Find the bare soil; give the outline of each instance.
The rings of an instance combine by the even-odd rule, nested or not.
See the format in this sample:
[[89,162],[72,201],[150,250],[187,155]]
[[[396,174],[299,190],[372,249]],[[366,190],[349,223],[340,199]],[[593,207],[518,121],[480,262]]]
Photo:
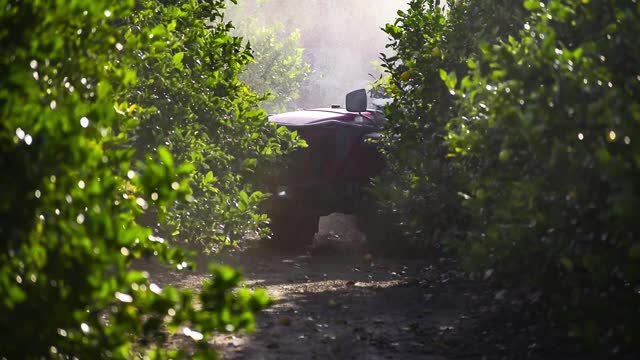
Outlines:
[[[212,343],[223,358],[234,359],[522,359],[575,359],[575,346],[563,340],[563,346],[556,346],[559,338],[552,334],[545,335],[544,324],[532,325],[522,322],[524,308],[516,301],[511,302],[508,292],[490,287],[483,281],[472,281],[465,277],[452,260],[444,258],[388,258],[366,254],[364,249],[349,247],[347,252],[335,247],[326,247],[314,252],[304,251],[267,250],[259,246],[250,246],[245,249],[238,249],[214,258],[203,256],[198,259],[200,269],[206,269],[206,263],[212,261],[242,269],[248,288],[263,287],[276,300],[276,304],[258,315],[255,334],[221,334]],[[190,274],[154,267],[150,271],[155,281],[180,287],[199,288],[207,273],[203,271]]]

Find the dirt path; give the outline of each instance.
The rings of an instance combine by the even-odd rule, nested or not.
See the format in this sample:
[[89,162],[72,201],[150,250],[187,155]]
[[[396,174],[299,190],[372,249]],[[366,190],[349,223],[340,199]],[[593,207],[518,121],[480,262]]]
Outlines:
[[[256,333],[217,336],[215,345],[224,358],[233,359],[436,359],[482,357],[475,349],[467,349],[455,330],[470,322],[469,309],[476,298],[471,284],[461,280],[458,272],[446,270],[447,264],[434,265],[426,261],[394,259],[370,259],[362,254],[286,255],[252,249],[225,257],[222,262],[243,270],[247,287],[264,287],[276,301],[275,305],[258,316]],[[195,273],[184,277],[184,273],[165,272],[160,275],[156,270],[156,280],[182,287],[199,287],[206,273]]]
[[[208,261],[223,263],[242,270],[249,288],[263,287],[277,303],[258,316],[255,334],[217,335],[213,344],[223,358],[232,359],[540,359],[575,359],[574,346],[552,334],[546,334],[539,325],[544,321],[522,322],[524,307],[503,290],[489,288],[485,282],[467,280],[449,259],[431,259],[373,258],[357,249],[346,254],[331,250],[313,256],[305,251],[289,254],[252,247],[215,258],[200,257],[197,268],[206,270]],[[199,272],[187,274],[156,267],[148,268],[154,281],[181,287],[199,288],[207,273]]]
[[[433,295],[430,291],[428,283],[420,280],[428,277],[429,268],[418,262],[391,262],[383,260],[371,264],[358,256],[324,256],[320,257],[298,256],[293,258],[276,255],[266,255],[251,267],[237,263],[244,268],[250,284],[263,287],[277,300],[277,304],[262,315],[258,321],[258,331],[250,336],[221,338],[222,352],[227,358],[272,359],[290,358],[355,359],[415,358],[438,359],[429,338],[439,335],[440,329],[456,326],[457,312],[462,304],[448,294]],[[439,308],[437,313],[426,309],[427,302]]]

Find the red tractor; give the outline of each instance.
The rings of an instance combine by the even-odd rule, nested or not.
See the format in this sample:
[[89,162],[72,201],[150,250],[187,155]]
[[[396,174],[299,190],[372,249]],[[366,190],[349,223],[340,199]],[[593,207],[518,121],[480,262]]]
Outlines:
[[[385,167],[384,159],[378,150],[374,140],[380,136],[380,131],[384,121],[383,113],[377,110],[367,109],[367,92],[361,88],[346,95],[346,109],[338,106],[271,115],[268,120],[298,133],[308,144],[308,148],[296,150],[287,161],[287,166],[276,176],[270,182],[272,196],[267,204],[267,211],[270,217],[273,240],[280,244],[302,244],[310,241],[317,230],[319,217],[334,213],[354,214],[366,218],[376,207],[376,202],[368,197],[366,188],[374,177],[381,173]],[[361,227],[361,231],[370,237],[367,231]]]

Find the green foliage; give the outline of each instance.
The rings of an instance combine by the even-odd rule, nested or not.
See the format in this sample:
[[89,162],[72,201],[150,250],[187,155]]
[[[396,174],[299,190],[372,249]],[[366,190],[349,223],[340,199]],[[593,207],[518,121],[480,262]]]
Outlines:
[[640,135],[640,108],[636,100],[640,89],[637,33],[640,29],[640,8],[631,2],[593,0],[580,2],[550,1],[543,5],[527,0],[524,5],[533,12],[517,36],[494,46],[482,46],[483,56],[471,69],[469,80],[456,90],[463,96],[461,116],[449,122],[451,153],[461,157],[459,167],[468,177],[465,191],[472,196],[465,203],[475,222],[462,248],[469,265],[478,270],[492,268],[501,273],[502,280],[518,284],[528,284],[545,289],[552,303],[570,305],[567,317],[574,333],[592,342],[622,342],[640,344],[640,329],[633,319],[640,305],[637,291],[640,284],[640,260],[634,255],[640,231],[636,218],[640,210],[640,148],[636,140]]
[[260,17],[266,17],[265,8],[267,1],[257,1],[254,5],[244,1],[237,6],[230,8],[228,15],[233,21],[238,35],[248,40],[250,44],[253,56],[253,60],[240,75],[240,79],[247,84],[250,89],[260,94],[265,94],[266,98],[259,105],[270,113],[278,113],[293,110],[296,101],[300,96],[300,88],[311,72],[310,65],[303,60],[304,50],[301,46],[300,38],[301,34],[299,30],[288,31],[281,23],[270,21],[260,21]]
[[300,88],[311,72],[310,65],[303,60],[304,49],[300,47],[300,31],[296,30],[287,35],[281,24],[277,23],[269,27],[256,27],[251,24],[241,23],[242,28],[252,29],[254,33],[244,33],[243,36],[251,41],[251,47],[254,52],[255,62],[248,65],[240,77],[252,90],[258,93],[269,93],[269,98],[261,103],[261,107],[270,113],[276,113],[293,110],[296,101],[300,96]]
[[439,1],[410,1],[407,11],[399,11],[396,23],[387,25],[385,30],[392,40],[388,46],[396,53],[392,56],[383,56],[383,65],[390,76],[385,90],[396,99],[387,109],[388,123],[384,139],[384,149],[393,177],[380,182],[376,190],[394,212],[400,215],[401,221],[411,238],[421,244],[439,245],[441,239],[451,237],[465,229],[467,219],[461,208],[460,183],[461,179],[452,161],[446,140],[448,119],[456,114],[455,99],[447,86],[455,86],[458,80],[455,73],[464,73],[467,58],[476,56],[480,42],[508,36],[522,17],[523,10],[513,5],[512,1],[448,1],[448,13],[442,9]]
[[385,150],[394,172],[401,175],[387,193],[387,202],[399,211],[413,233],[439,234],[438,230],[454,232],[444,242],[458,251],[470,271],[493,274],[492,278],[503,284],[542,291],[542,301],[550,322],[561,323],[573,334],[604,350],[640,345],[640,329],[636,321],[640,300],[637,293],[640,288],[639,226],[636,218],[640,210],[640,148],[636,140],[640,135],[640,107],[637,100],[640,89],[640,65],[638,61],[640,6],[633,1],[584,0],[579,2],[560,0],[538,1],[523,1],[526,12],[514,11],[510,2],[452,1],[446,14],[432,1],[411,1],[409,12],[399,14],[399,22],[386,28],[397,54],[384,62],[391,77],[386,89],[398,100],[388,108],[390,126],[385,137]]
[[264,235],[267,217],[258,213],[258,206],[265,197],[260,177],[254,174],[267,174],[280,154],[301,144],[297,137],[267,122],[266,113],[258,108],[258,97],[237,78],[251,59],[251,50],[242,44],[242,38],[230,36],[231,24],[223,21],[224,1],[193,2],[181,1],[167,3],[156,0],[141,1],[143,8],[128,19],[125,26],[127,44],[133,43],[140,44],[137,50],[142,61],[132,65],[139,70],[138,83],[123,96],[123,101],[140,105],[147,110],[137,111],[141,124],[135,131],[134,146],[150,151],[163,144],[174,153],[177,161],[190,163],[195,169],[192,178],[193,193],[189,200],[167,208],[159,207],[160,218],[166,216],[170,227],[165,229],[166,233],[179,234],[182,240],[201,243],[208,249],[215,249],[221,244],[232,244],[248,233],[256,232]]
[[[0,230],[0,331],[3,335],[0,357],[13,358],[128,358],[144,356],[155,359],[172,358],[211,358],[215,355],[206,343],[212,332],[253,328],[253,314],[270,303],[264,292],[232,291],[241,279],[233,269],[212,267],[212,278],[196,296],[192,290],[163,289],[149,281],[149,274],[131,270],[134,259],[152,257],[182,269],[190,268],[184,252],[135,222],[136,217],[144,217],[151,207],[166,208],[194,197],[188,183],[194,166],[168,151],[177,149],[169,136],[149,154],[135,158],[128,136],[140,122],[146,125],[157,112],[150,105],[170,100],[181,101],[184,114],[190,114],[191,97],[167,98],[162,89],[185,89],[191,78],[176,82],[177,77],[164,75],[189,71],[193,57],[186,50],[195,42],[222,41],[218,48],[202,49],[201,56],[224,82],[212,82],[218,95],[200,94],[222,105],[238,83],[234,79],[245,58],[219,25],[210,33],[194,27],[192,37],[181,39],[171,37],[170,33],[183,24],[197,23],[197,19],[220,11],[221,3],[172,2],[177,5],[164,8],[161,2],[115,2],[95,0],[91,1],[0,1],[0,75]],[[229,142],[252,143],[247,134],[260,115],[258,111],[252,120],[228,126],[238,132],[228,132]],[[189,344],[186,349],[166,349],[166,336],[179,332],[187,336]],[[237,99],[230,116],[246,115],[247,108]],[[210,139],[227,152],[224,138],[214,137]],[[154,21],[146,21],[158,10],[168,10]],[[149,88],[151,78],[166,87]],[[250,147],[257,155],[270,147]],[[268,138],[264,142],[277,149],[275,140]],[[166,73],[150,74],[164,65]],[[229,150],[228,157],[240,156]],[[204,49],[220,56],[209,56]]]

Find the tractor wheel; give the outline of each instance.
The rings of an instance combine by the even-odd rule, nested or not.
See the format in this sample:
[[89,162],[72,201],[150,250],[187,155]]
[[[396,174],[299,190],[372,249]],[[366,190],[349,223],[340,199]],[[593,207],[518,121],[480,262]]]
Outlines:
[[314,236],[318,229],[318,217],[304,212],[295,212],[281,212],[269,215],[271,220],[270,227],[272,233],[271,237],[267,242],[270,247],[289,250],[300,250],[306,248],[312,241]]

